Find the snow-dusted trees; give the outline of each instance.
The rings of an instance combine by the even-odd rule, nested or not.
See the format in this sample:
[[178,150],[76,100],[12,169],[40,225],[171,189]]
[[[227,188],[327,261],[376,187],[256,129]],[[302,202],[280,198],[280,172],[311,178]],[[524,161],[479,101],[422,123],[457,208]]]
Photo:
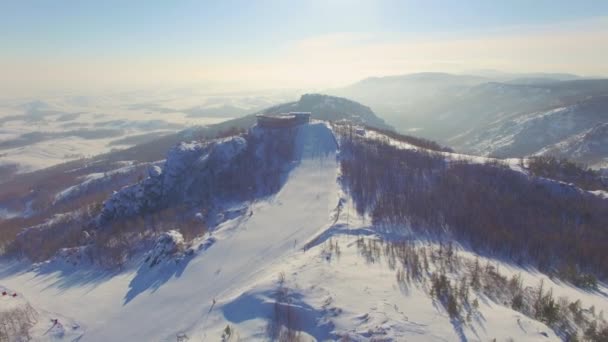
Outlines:
[[63,248],[69,248],[81,245],[83,242],[83,230],[87,221],[92,219],[91,212],[85,209],[81,211],[65,214],[57,215],[44,223],[27,228],[21,232],[8,244],[6,252],[14,255],[26,257],[31,260],[36,262],[46,260]]
[[507,306],[529,317],[534,318],[546,324],[567,341],[605,341],[608,331],[608,323],[601,312],[597,313],[594,307],[584,308],[579,300],[571,301],[566,297],[555,297],[552,288],[543,281],[536,284],[531,283],[525,284],[522,276],[518,274],[508,277],[501,273],[498,266],[491,263],[489,259],[482,263],[478,259],[472,260],[466,255],[462,255],[448,243],[434,243],[424,244],[419,241],[397,240],[387,240],[359,237],[356,242],[356,246],[361,256],[369,263],[379,263],[384,262],[395,271],[398,285],[406,291],[413,285],[427,292],[454,322],[469,324],[481,318],[479,310],[479,301],[483,299]]
[[403,142],[429,150],[435,151],[452,152],[454,151],[451,148],[443,146],[434,141],[428,139],[407,135],[401,134],[391,130],[385,129],[376,128],[368,126],[365,126],[365,129],[377,132],[385,136],[398,141]]
[[375,224],[393,228],[405,225],[434,234],[444,234],[447,230],[452,236],[468,243],[477,251],[493,253],[508,257],[517,262],[533,264],[545,272],[554,273],[579,286],[594,287],[596,283],[595,277],[608,278],[608,251],[605,247],[608,243],[608,202],[596,196],[579,192],[572,188],[519,173],[497,163],[482,164],[457,161],[446,163],[443,156],[429,152],[398,149],[382,141],[352,138],[347,132],[343,135],[341,168],[343,184],[353,197],[357,211],[371,215]]
[[38,314],[28,303],[24,305],[12,309],[0,311],[0,341],[28,341],[31,339],[30,330],[36,323]]
[[535,175],[575,184],[584,189],[591,190],[608,189],[608,180],[602,178],[598,172],[566,159],[561,159],[551,156],[535,156],[528,159],[528,163],[527,168]]
[[287,342],[295,342],[304,341],[298,328],[298,317],[293,305],[290,291],[286,284],[285,274],[281,272],[278,277],[277,287],[274,295],[275,299],[272,316],[268,323],[266,330],[268,336],[272,341]]
[[279,190],[285,179],[285,173],[289,170],[289,166],[296,157],[295,150],[295,139],[296,131],[292,129],[284,129],[280,130],[266,130],[262,133],[256,132],[243,135],[247,141],[247,149],[232,160],[229,166],[215,175],[214,188],[214,195],[240,200],[248,200],[255,196],[262,196],[272,194]]

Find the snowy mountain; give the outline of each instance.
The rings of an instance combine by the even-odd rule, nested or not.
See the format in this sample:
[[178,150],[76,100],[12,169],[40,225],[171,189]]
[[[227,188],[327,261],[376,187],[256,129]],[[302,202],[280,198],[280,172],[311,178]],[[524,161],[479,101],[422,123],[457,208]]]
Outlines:
[[[368,79],[342,89],[337,89],[330,92],[361,101],[369,105],[401,132],[412,132],[436,140],[465,153],[514,157],[522,157],[544,151],[555,151],[569,139],[569,144],[596,125],[606,123],[608,81],[603,79],[577,79],[567,75],[506,75],[491,77],[482,77],[436,73],[425,73],[399,76]],[[606,155],[566,154],[567,149],[558,155],[599,167]]]
[[608,134],[608,123],[601,123],[591,128],[557,143],[546,147],[537,153],[543,155],[554,155],[566,158],[571,158],[583,161],[587,164],[603,168],[608,167]]
[[485,127],[486,131],[468,135],[464,148],[480,154],[490,154],[500,157],[513,157],[538,154],[550,154],[573,159],[582,162],[593,164],[600,164],[608,158],[601,146],[603,141],[608,138],[605,134],[606,130],[601,128],[608,123],[608,96],[599,96],[588,98],[570,105],[549,110],[526,114],[495,121]]
[[[181,142],[168,151],[164,161],[146,164],[146,174],[94,205],[73,208],[56,201],[65,212],[19,232],[13,241],[3,243],[4,258],[0,259],[0,284],[19,296],[0,298],[17,306],[26,302],[39,317],[36,326],[19,319],[34,340],[215,341],[257,340],[450,341],[557,341],[577,337],[601,342],[608,330],[602,311],[607,310],[605,252],[608,196],[549,179],[536,177],[518,159],[501,160],[463,155],[416,145],[417,140],[369,128],[317,121],[287,129],[266,129],[254,126],[246,131],[211,140]],[[101,177],[125,177],[124,171]],[[556,207],[570,207],[568,212],[555,211]],[[12,317],[0,311],[0,321]]]

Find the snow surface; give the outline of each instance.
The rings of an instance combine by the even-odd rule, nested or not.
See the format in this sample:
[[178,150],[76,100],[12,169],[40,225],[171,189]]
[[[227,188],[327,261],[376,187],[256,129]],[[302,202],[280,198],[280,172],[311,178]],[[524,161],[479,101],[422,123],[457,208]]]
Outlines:
[[[315,340],[335,340],[347,334],[353,341],[487,341],[495,338],[499,341],[556,341],[560,339],[547,326],[490,300],[480,300],[480,314],[471,326],[455,323],[423,290],[413,286],[405,290],[396,283],[395,274],[383,262],[367,263],[358,253],[355,240],[359,237],[394,239],[369,226],[369,219],[357,216],[351,202],[340,188],[336,141],[328,125],[316,122],[298,128],[296,142],[303,159],[290,173],[284,186],[276,195],[250,204],[248,210],[236,210],[240,215],[231,216],[210,233],[197,240],[192,252],[173,258],[175,246],[181,244],[181,238],[174,231],[158,241],[156,251],[163,255],[163,259],[152,267],[141,258],[122,271],[115,274],[51,263],[43,267],[30,268],[22,264],[0,262],[0,283],[15,289],[27,297],[41,310],[60,313],[87,328],[81,341],[175,341],[178,335],[185,334],[192,341],[218,341],[227,324],[245,341],[268,340],[265,330],[273,311],[279,273],[284,275],[284,286],[289,289],[291,307],[297,315],[302,335]],[[494,261],[505,274],[522,273],[526,285],[535,286],[541,278],[557,295],[568,295],[571,300],[581,299],[585,307],[594,304],[598,310],[608,310],[607,289],[601,285],[599,293],[584,292],[553,281],[536,272]],[[340,242],[341,256],[327,256],[326,241]]]

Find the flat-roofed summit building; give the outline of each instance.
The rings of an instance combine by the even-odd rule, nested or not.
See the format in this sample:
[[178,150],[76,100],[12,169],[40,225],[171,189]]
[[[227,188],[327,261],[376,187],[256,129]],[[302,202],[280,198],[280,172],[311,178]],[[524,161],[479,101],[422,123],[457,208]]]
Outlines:
[[310,122],[311,112],[292,112],[276,115],[269,115],[261,114],[257,115],[257,122],[258,126],[266,128],[285,128],[292,127]]

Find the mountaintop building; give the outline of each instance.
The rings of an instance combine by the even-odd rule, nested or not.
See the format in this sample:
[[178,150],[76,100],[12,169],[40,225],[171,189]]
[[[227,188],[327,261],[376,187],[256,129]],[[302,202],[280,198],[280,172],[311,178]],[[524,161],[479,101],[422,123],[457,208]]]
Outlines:
[[310,122],[311,112],[291,112],[277,115],[269,115],[261,114],[257,115],[257,122],[258,126],[266,128],[287,128],[292,127]]

